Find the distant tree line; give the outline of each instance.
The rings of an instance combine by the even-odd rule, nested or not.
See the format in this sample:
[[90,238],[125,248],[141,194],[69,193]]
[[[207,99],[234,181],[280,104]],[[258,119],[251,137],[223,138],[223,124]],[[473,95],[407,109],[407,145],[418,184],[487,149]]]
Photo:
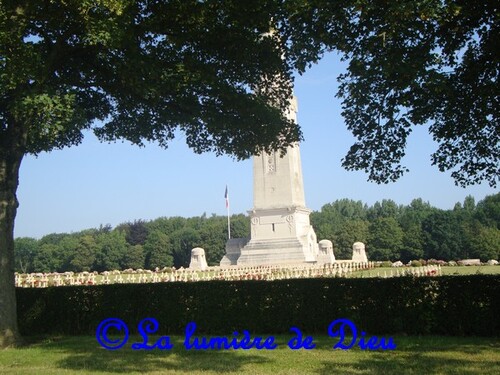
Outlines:
[[406,262],[416,259],[438,259],[447,261],[470,258],[479,258],[483,261],[491,259],[498,259],[500,251],[500,194],[485,197],[477,206],[472,196],[466,197],[463,204],[457,203],[452,210],[441,210],[420,199],[415,199],[408,205],[397,205],[393,200],[383,200],[370,207],[360,201],[344,199],[323,206],[320,211],[311,213],[311,220],[319,239],[332,239],[334,243],[335,255],[337,259],[349,259],[352,255],[352,244],[356,241],[365,242],[369,260],[400,260]]
[[[90,271],[121,270],[129,268],[153,269],[167,267],[189,266],[191,249],[199,246],[205,249],[208,263],[215,266],[225,254],[225,243],[227,239],[227,217],[213,215],[209,218],[204,214],[199,217],[188,218],[176,217],[167,218],[163,217],[150,221],[138,220],[121,224],[114,228],[108,225],[75,233],[49,234],[38,240],[33,238],[23,237],[15,239],[15,263],[17,272],[41,272]],[[231,219],[231,236],[244,237],[249,235],[250,220],[243,215],[233,215]]]
[[[344,199],[324,205],[320,211],[311,213],[311,221],[319,239],[333,240],[336,259],[349,259],[352,254],[352,244],[357,241],[365,242],[369,260],[401,260],[405,262],[416,259],[426,259],[455,260],[469,258],[479,258],[483,261],[500,258],[500,193],[488,197],[476,204],[473,197],[469,196],[451,210],[438,209],[419,199],[415,199],[408,205],[397,205],[393,200],[384,200],[369,206],[359,201]],[[213,215],[208,218],[205,214],[199,217],[185,218],[180,217],[160,218],[150,221],[139,220],[121,224],[114,228],[108,225],[75,233],[50,234],[38,239],[23,237],[15,239],[15,263],[17,272],[31,272],[100,271],[133,268],[151,269],[167,267],[185,267],[189,265],[191,248],[200,247],[205,248],[208,265],[217,265],[224,254],[227,237],[227,217]],[[231,216],[231,237],[249,237],[250,219],[243,214]]]

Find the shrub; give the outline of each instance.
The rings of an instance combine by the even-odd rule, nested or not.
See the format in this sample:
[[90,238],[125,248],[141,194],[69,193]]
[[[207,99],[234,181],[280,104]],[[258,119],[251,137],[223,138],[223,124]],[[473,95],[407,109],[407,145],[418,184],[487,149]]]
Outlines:
[[429,259],[428,261],[427,259],[427,265],[438,265],[445,266],[449,264],[446,261],[433,259]]
[[472,275],[411,278],[366,278],[360,279],[338,278],[322,278],[267,281],[218,281],[183,283],[120,284],[93,286],[75,286],[40,288],[17,288],[19,326],[23,334],[67,334],[71,335],[94,334],[99,323],[106,318],[115,317],[126,321],[131,333],[137,332],[137,325],[144,317],[155,317],[160,323],[159,334],[182,334],[188,322],[197,322],[199,333],[221,333],[229,335],[234,331],[248,330],[252,332],[287,333],[293,325],[305,332],[326,334],[329,323],[338,318],[348,318],[360,329],[371,334],[390,334],[395,333],[500,336],[500,275]]

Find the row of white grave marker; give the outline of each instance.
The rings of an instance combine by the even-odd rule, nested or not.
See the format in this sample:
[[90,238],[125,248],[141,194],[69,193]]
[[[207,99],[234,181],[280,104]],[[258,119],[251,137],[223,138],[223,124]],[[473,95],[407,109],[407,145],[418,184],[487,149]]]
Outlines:
[[[374,262],[360,263],[347,262],[315,266],[264,266],[223,268],[213,267],[203,271],[199,271],[188,269],[178,269],[155,271],[144,271],[122,272],[118,271],[104,272],[100,274],[87,272],[79,273],[68,272],[64,273],[51,273],[21,274],[15,273],[15,286],[24,288],[35,287],[42,288],[55,286],[76,285],[93,285],[135,283],[183,282],[218,280],[276,280],[306,278],[333,277],[363,277],[363,274],[354,274],[358,271],[375,268]],[[420,267],[409,267],[388,272],[377,273],[377,277],[390,277],[411,276],[415,277],[424,276],[436,276],[441,275],[441,268],[438,264]]]

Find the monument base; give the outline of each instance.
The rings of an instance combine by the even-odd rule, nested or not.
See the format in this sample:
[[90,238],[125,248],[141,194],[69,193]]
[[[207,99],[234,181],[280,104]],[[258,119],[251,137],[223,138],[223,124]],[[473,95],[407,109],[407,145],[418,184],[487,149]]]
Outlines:
[[241,250],[248,242],[250,238],[235,238],[229,239],[226,243],[226,248],[225,246],[226,253],[220,262],[220,266],[223,267],[233,266],[237,265],[237,262],[241,254]]
[[317,261],[318,247],[316,235],[313,228],[310,224],[309,215],[311,211],[304,207],[297,207],[291,206],[282,208],[259,209],[250,211],[251,221],[251,239],[244,238],[228,240],[226,244],[226,254],[220,262],[220,266],[234,266],[275,265],[313,263]]
[[286,264],[296,264],[313,263],[317,261],[314,256],[302,242],[297,239],[292,240],[288,239],[274,240],[250,240],[247,238],[235,238],[227,241],[226,246],[226,253],[220,262],[220,267],[239,266],[281,265]]
[[260,265],[272,265],[295,264],[301,264],[309,262],[314,263],[316,259],[313,252],[309,251],[309,246],[298,239],[277,239],[271,240],[252,240],[245,246],[241,250],[241,254],[237,261],[237,266]]

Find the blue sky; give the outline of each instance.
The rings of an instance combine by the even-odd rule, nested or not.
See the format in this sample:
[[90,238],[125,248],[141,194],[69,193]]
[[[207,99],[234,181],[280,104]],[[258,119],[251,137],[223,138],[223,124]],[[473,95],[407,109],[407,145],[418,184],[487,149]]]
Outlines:
[[[80,146],[42,154],[37,157],[26,156],[21,167],[18,197],[20,202],[15,229],[15,237],[29,236],[38,238],[50,233],[73,232],[106,224],[117,225],[123,222],[139,219],[150,220],[159,217],[181,216],[186,217],[215,214],[225,215],[224,191],[227,183],[229,191],[231,213],[245,213],[252,208],[252,160],[237,162],[229,157],[217,157],[213,154],[196,155],[187,147],[183,136],[176,138],[166,151],[151,143],[143,149],[126,143],[101,144],[90,133]],[[490,188],[486,183],[465,188],[456,187],[448,172],[441,173],[430,162],[430,155],[437,148],[425,127],[416,128],[410,136],[403,164],[411,170],[397,182],[385,185],[368,182],[364,172],[347,172],[341,166],[341,160],[354,141],[341,116],[340,100],[335,97],[338,75],[344,68],[335,55],[329,54],[303,75],[296,78],[295,91],[299,105],[298,119],[306,140],[300,145],[307,207],[317,211],[325,204],[344,198],[359,200],[369,204],[391,198],[399,204],[409,204],[413,198],[421,198],[440,208],[449,209],[469,195],[475,196],[476,202],[488,195],[497,193],[498,189]]]

